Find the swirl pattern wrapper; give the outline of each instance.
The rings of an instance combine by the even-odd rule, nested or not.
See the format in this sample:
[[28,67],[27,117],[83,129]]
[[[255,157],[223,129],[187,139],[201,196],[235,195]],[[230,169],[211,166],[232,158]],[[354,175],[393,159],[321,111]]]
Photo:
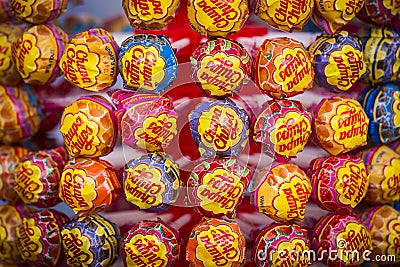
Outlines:
[[362,157],[370,175],[370,179],[366,196],[367,201],[374,204],[381,204],[392,203],[400,199],[400,155],[385,145],[380,145],[382,146],[375,147],[365,150],[360,153],[360,157]]
[[361,147],[367,144],[368,128],[369,119],[361,106],[356,100],[337,96],[323,99],[322,100],[314,111],[314,116],[312,125],[313,131],[313,139],[319,146],[332,155],[337,155],[342,153],[346,153],[356,148]]
[[78,34],[72,37],[67,44],[60,61],[59,66],[64,74],[64,78],[73,85],[89,91],[101,91],[113,86],[116,82],[118,74],[118,45],[111,34],[100,28],[95,28]]
[[27,149],[22,147],[4,146],[0,146],[0,200],[5,201],[11,204],[15,203],[20,199],[14,189],[15,179],[15,172],[18,165],[21,160],[21,158],[31,152]]
[[48,267],[55,266],[63,261],[64,257],[62,252],[61,235],[61,230],[64,224],[69,222],[68,216],[56,210],[42,210],[23,218],[21,225],[16,228],[17,242],[18,248],[21,253],[21,256],[25,262],[34,266],[46,266]]
[[42,208],[52,207],[61,201],[58,196],[59,190],[59,185],[63,169],[68,159],[67,151],[62,147],[49,150],[43,150],[32,153],[22,158],[15,171],[15,180],[14,189],[15,191],[25,204],[32,205]]
[[107,155],[112,152],[115,145],[118,130],[116,118],[114,114],[114,107],[102,96],[93,95],[91,96],[85,96],[81,97],[66,107],[65,108],[61,118],[60,127],[60,131],[63,137],[68,153],[73,157],[98,157]]
[[177,199],[181,186],[179,167],[167,154],[158,152],[144,155],[139,158],[133,159],[126,164],[124,172],[124,189],[126,200],[143,210],[152,211],[160,211],[168,209],[169,205],[173,204]]
[[43,24],[33,26],[24,31],[16,41],[12,45],[12,56],[17,69],[24,82],[28,84],[42,85],[52,83],[61,73],[60,69],[58,65],[65,48],[68,38],[67,34],[63,32],[63,30],[57,26],[52,24]]
[[92,215],[79,217],[64,225],[64,226],[61,232],[62,238],[62,243],[67,261],[68,266],[79,267],[83,266],[90,267],[104,267],[111,266],[117,260],[119,253],[120,232],[118,226],[99,215]]
[[195,166],[187,182],[187,194],[190,205],[201,215],[207,217],[215,217],[219,218],[223,216],[230,218],[234,218],[236,214],[236,210],[243,198],[251,179],[252,174],[249,168],[242,164],[235,158],[217,158],[212,160],[206,160]]
[[319,0],[315,0],[314,11],[312,18],[315,24],[323,30],[329,34],[332,34],[354,19],[364,5],[365,0],[337,0],[333,1]]
[[252,0],[252,6],[256,15],[260,18],[265,21],[270,25],[278,29],[289,32],[296,31],[301,31],[304,25],[308,22],[311,17],[314,7],[314,0],[295,1],[279,0]]
[[304,218],[306,205],[311,194],[311,183],[309,178],[304,171],[294,164],[282,163],[274,162],[260,171],[255,177],[251,185],[252,191],[250,201],[256,210],[267,215],[276,221],[283,222],[293,220],[302,221]]
[[178,115],[174,108],[173,103],[169,98],[158,95],[128,92],[121,90],[115,90],[110,94],[117,109],[115,113],[121,133],[122,142],[130,147],[143,149],[149,151],[161,151],[168,146],[171,141],[177,134],[177,119]]
[[389,83],[378,87],[367,89],[361,92],[358,98],[364,109],[369,119],[368,135],[370,143],[389,143],[400,138],[400,88],[392,83]]
[[286,37],[279,37],[281,38],[266,39],[260,47],[254,61],[253,67],[254,83],[260,88],[261,92],[266,93],[269,97],[280,99],[294,96],[302,93],[306,90],[311,89],[313,85],[314,76],[313,61],[313,55],[304,48],[303,44],[293,39]]
[[244,0],[229,0],[225,1],[215,0],[188,0],[188,19],[193,30],[204,36],[225,37],[240,30],[243,26],[249,16],[248,1]]
[[322,87],[326,88],[334,92],[340,92],[349,90],[357,81],[363,77],[366,72],[366,64],[363,63],[363,53],[361,41],[357,36],[352,36],[346,31],[338,31],[332,35],[324,34],[318,37],[316,41],[310,45],[308,49],[314,56],[314,66],[316,82]]
[[190,262],[190,267],[212,267],[216,266],[227,267],[238,267],[243,265],[245,260],[245,239],[243,234],[237,223],[214,218],[207,219],[205,218],[193,228],[189,238],[186,250],[186,260]]
[[374,259],[376,255],[391,255],[395,256],[395,261],[392,260],[390,263],[399,262],[400,260],[400,252],[399,248],[400,242],[400,234],[399,230],[400,220],[400,213],[392,207],[388,205],[381,205],[377,206],[371,207],[364,211],[360,218],[364,224],[371,233],[373,250],[370,258]]
[[390,26],[395,18],[399,16],[400,9],[400,5],[395,1],[381,0],[365,0],[365,4],[360,11],[357,16],[360,19],[365,22],[370,23],[377,25],[386,25]]
[[395,31],[387,27],[378,28],[374,27],[359,33],[359,35],[362,41],[364,56],[364,63],[366,64],[367,74],[364,78],[365,81],[373,85],[384,84],[391,82],[400,82],[400,35]]
[[[362,264],[364,261],[363,253],[367,250],[372,250],[371,236],[368,230],[357,217],[350,215],[339,215],[331,213],[319,219],[314,229],[311,244],[312,249],[316,252],[318,259],[322,259],[323,263],[329,266],[353,266]],[[337,255],[337,257],[329,257],[329,251],[336,251],[335,256]]]
[[138,34],[129,37],[122,42],[119,52],[119,59],[118,64],[120,72],[124,82],[124,88],[126,89],[142,91],[148,93],[161,93],[169,87],[177,76],[177,60],[175,53],[167,36],[150,34]]
[[[291,255],[296,255],[293,253],[298,253],[297,255],[308,255],[302,252],[310,251],[310,243],[307,231],[294,223],[276,223],[274,222],[263,228],[259,233],[255,241],[252,254],[253,260],[256,266],[261,267],[286,266],[307,266],[312,264],[311,259],[306,256],[298,259],[291,259]],[[282,253],[286,251],[290,252],[287,255]]]
[[26,23],[31,24],[44,24],[57,18],[67,10],[67,4],[68,0],[37,0],[33,1],[19,0],[10,0],[10,9],[14,16],[18,19]]
[[193,53],[190,59],[192,66],[192,75],[196,83],[205,94],[212,97],[221,98],[231,96],[235,93],[239,93],[244,84],[246,84],[250,78],[252,62],[249,54],[240,43],[223,38],[213,38],[199,46]]
[[122,6],[131,26],[135,28],[154,30],[160,30],[166,26],[170,22],[174,19],[180,4],[180,0],[147,0],[140,2],[135,1],[137,0],[122,0]]
[[340,214],[350,214],[355,207],[363,200],[368,190],[369,176],[367,169],[362,158],[356,156],[345,154],[340,155],[314,159],[310,164],[310,168],[308,172],[309,177],[311,177],[312,191],[312,200],[316,203],[323,209]]
[[25,85],[16,87],[4,86],[0,86],[0,142],[5,143],[16,143],[33,136],[38,131],[42,117],[42,113],[35,97],[30,90],[28,86]]
[[216,156],[222,157],[229,156],[238,156],[243,150],[248,143],[249,129],[250,124],[249,117],[245,110],[238,106],[232,101],[228,99],[221,100],[214,100],[200,103],[189,115],[189,123],[192,135],[202,157],[205,158],[212,158]]
[[107,209],[111,204],[119,195],[121,187],[116,171],[110,163],[104,160],[87,158],[76,158],[68,162],[67,162],[61,176],[59,192],[59,197],[79,216],[87,214],[93,214]]
[[[179,232],[160,220],[156,221],[143,221],[133,226],[127,233],[122,241],[122,257],[124,262],[124,266],[128,267],[129,266],[173,266],[174,262],[179,258],[181,243],[179,236]],[[151,247],[150,247],[146,244],[151,244]]]
[[1,45],[0,54],[0,62],[2,63],[0,66],[0,84],[8,86],[15,86],[19,84],[22,80],[20,75],[16,68],[16,66],[12,58],[12,53],[11,49],[12,43],[16,41],[19,36],[23,32],[23,28],[17,25],[14,25],[10,23],[2,23],[0,26],[0,41]]
[[305,107],[299,101],[279,100],[270,100],[265,103],[254,124],[254,133],[253,137],[254,141],[262,143],[262,151],[271,157],[282,158],[287,160],[294,157],[303,150],[311,135],[311,126],[312,118],[311,113],[307,111]]

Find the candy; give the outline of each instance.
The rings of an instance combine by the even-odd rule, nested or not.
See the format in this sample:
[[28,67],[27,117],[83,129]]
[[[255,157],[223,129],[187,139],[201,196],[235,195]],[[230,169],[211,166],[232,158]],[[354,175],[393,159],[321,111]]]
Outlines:
[[365,165],[362,158],[352,155],[342,154],[340,155],[314,159],[310,164],[310,168],[307,174],[311,177],[312,191],[312,200],[316,203],[323,209],[334,212],[338,214],[350,214],[355,207],[363,200],[367,192],[369,181],[369,176]]
[[122,6],[127,17],[132,27],[137,28],[155,30],[160,30],[166,26],[169,22],[175,18],[175,15],[179,7],[180,0],[147,0],[140,2],[135,1],[137,0],[122,0]]
[[60,61],[59,66],[62,70],[64,74],[64,78],[72,84],[80,88],[91,91],[101,91],[110,87],[116,83],[118,72],[117,64],[118,46],[112,35],[103,29],[98,28],[96,29],[91,29],[73,36],[69,41],[67,45]]
[[314,43],[312,43],[308,49],[314,56],[314,66],[316,82],[322,87],[326,88],[334,92],[346,91],[352,88],[352,87],[359,79],[363,77],[366,72],[366,66],[363,62],[363,54],[361,41],[358,37],[349,35],[348,31],[338,31],[332,35],[324,34],[318,37]]
[[189,122],[192,136],[198,148],[200,153],[203,158],[212,158],[215,156],[225,157],[223,156],[238,156],[243,150],[248,142],[249,128],[249,117],[245,110],[236,105],[234,102],[228,99],[222,100],[214,100],[200,103],[189,115]]
[[61,240],[61,230],[64,224],[68,223],[69,219],[65,214],[58,211],[49,209],[51,210],[43,210],[23,218],[21,225],[16,228],[17,242],[18,248],[21,253],[22,259],[33,266],[49,266],[47,267],[56,266],[58,262],[62,262],[63,258]]
[[246,21],[249,15],[248,6],[248,1],[244,0],[230,0],[226,1],[204,0],[188,0],[188,16],[190,24],[193,30],[202,35],[207,36],[214,36],[225,37],[240,30]]
[[86,214],[93,214],[107,209],[114,200],[118,197],[121,186],[117,176],[116,171],[110,163],[104,160],[85,158],[76,158],[68,162],[67,162],[61,176],[59,193],[59,197],[79,216]]
[[307,266],[311,264],[310,255],[304,252],[310,252],[310,242],[308,238],[307,230],[303,229],[299,225],[292,223],[281,224],[283,223],[275,223],[275,222],[263,228],[259,233],[255,241],[255,244],[253,248],[253,261],[257,267],[286,266]]
[[21,78],[12,59],[11,47],[13,42],[15,42],[23,30],[20,26],[17,26],[10,23],[4,23],[0,25],[0,41],[1,45],[0,54],[0,84],[3,85],[14,86],[20,84]]
[[322,100],[314,111],[314,117],[312,125],[313,130],[314,140],[319,146],[332,155],[337,155],[341,153],[346,153],[356,148],[363,146],[367,144],[367,136],[369,119],[359,103],[356,100],[337,96],[329,98],[326,98]]
[[259,48],[253,66],[254,81],[261,91],[271,97],[280,99],[294,96],[303,93],[305,90],[313,88],[314,70],[312,65],[313,59],[313,55],[304,48],[303,44],[293,39],[286,37],[279,37],[281,38],[266,39]]
[[66,150],[62,147],[49,150],[44,150],[33,153],[22,158],[20,164],[16,167],[15,174],[15,181],[14,190],[23,201],[27,204],[33,205],[42,208],[50,207],[55,205],[61,201],[58,196],[60,177],[68,158]]
[[51,83],[53,81],[61,74],[58,65],[67,42],[68,37],[59,27],[52,24],[42,24],[29,27],[12,45],[12,56],[17,69],[22,78],[25,83],[30,84],[42,85]]
[[[365,251],[372,250],[371,236],[368,230],[359,219],[351,215],[344,215],[328,214],[320,219],[315,226],[311,243],[312,249],[316,252],[318,259],[322,259],[323,263],[329,266],[351,266],[358,265],[364,262],[365,257],[363,257]],[[336,257],[331,257],[328,255],[333,255]]]
[[115,90],[110,94],[114,103],[118,109],[115,113],[118,120],[118,124],[121,132],[122,142],[130,147],[144,149],[148,151],[161,151],[168,146],[177,133],[177,114],[174,108],[173,103],[169,98],[157,95],[150,94],[134,93],[121,90]]
[[66,107],[63,112],[60,124],[60,131],[64,139],[67,150],[72,157],[98,157],[107,155],[113,150],[117,136],[117,130],[116,119],[113,111],[113,107],[103,96],[96,96],[85,96],[81,97]]
[[124,88],[132,90],[137,90],[152,93],[161,93],[171,85],[177,74],[177,60],[173,49],[168,38],[168,37],[162,35],[144,34],[137,34],[127,38],[121,45],[119,52],[119,59],[118,64],[124,83]]
[[68,266],[81,267],[81,266],[94,267],[104,267],[111,266],[117,260],[119,251],[120,232],[117,226],[100,215],[87,216],[79,217],[66,224],[61,231],[62,239],[62,243],[67,261]]
[[211,267],[215,266],[234,267],[242,266],[244,264],[245,256],[245,241],[244,236],[238,225],[234,222],[212,218],[213,219],[204,219],[194,227],[190,235],[186,250],[186,260],[190,262],[190,267]]
[[283,222],[293,220],[302,221],[304,218],[306,205],[311,194],[311,185],[310,180],[304,171],[294,164],[282,163],[274,162],[260,171],[255,178],[252,185],[252,191],[250,200],[255,209],[267,215],[277,221]]
[[190,205],[201,215],[208,217],[219,217],[226,216],[229,218],[234,218],[236,214],[236,209],[241,202],[251,179],[251,173],[249,169],[234,158],[217,158],[212,160],[206,160],[195,166],[187,182],[187,194]]
[[[181,243],[180,245],[179,233],[177,231],[160,220],[156,221],[143,221],[133,226],[128,232],[122,241],[122,257],[124,262],[124,266],[151,266],[151,264],[156,264],[156,266],[173,266],[174,262],[179,258]],[[150,244],[152,245],[150,249],[145,244]]]
[[400,5],[396,1],[378,0],[365,0],[365,4],[361,9],[357,16],[360,19],[365,22],[370,23],[377,25],[386,25],[390,26],[395,18],[399,16],[400,9]]
[[265,21],[270,25],[278,29],[289,32],[296,31],[301,31],[303,26],[308,22],[311,17],[313,11],[314,5],[314,0],[297,1],[277,0],[273,1],[263,0],[252,0],[252,3],[255,14],[260,18]]
[[43,0],[37,1],[15,0],[10,0],[10,8],[14,16],[20,20],[29,24],[44,24],[57,18],[63,13],[67,10],[67,0]]
[[311,115],[299,101],[279,100],[270,100],[265,103],[254,124],[254,133],[253,137],[254,141],[261,143],[263,152],[273,157],[282,157],[285,159],[296,157],[297,153],[301,152],[307,143],[311,134],[311,123],[312,119]]
[[192,75],[197,84],[207,96],[222,98],[231,96],[235,93],[239,93],[244,84],[246,84],[250,78],[252,62],[249,54],[240,43],[223,38],[214,38],[200,45],[193,53],[190,59],[192,66]]
[[124,172],[124,189],[126,200],[143,210],[156,211],[164,210],[166,209],[177,200],[178,195],[181,185],[180,174],[178,165],[164,153],[154,152],[154,153],[144,155],[137,159],[133,159],[127,163]]

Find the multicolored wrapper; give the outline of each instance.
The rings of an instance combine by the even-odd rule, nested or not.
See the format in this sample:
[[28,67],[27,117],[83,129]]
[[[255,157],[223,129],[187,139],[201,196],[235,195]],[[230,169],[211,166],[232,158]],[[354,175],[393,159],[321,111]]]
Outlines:
[[[122,256],[125,267],[132,266],[173,266],[174,262],[179,258],[181,243],[179,237],[179,232],[160,220],[156,221],[143,221],[137,224],[130,229],[122,241]],[[150,243],[152,247],[148,247]]]
[[[365,250],[372,250],[371,236],[368,230],[357,217],[350,215],[345,215],[329,214],[319,219],[314,229],[311,244],[312,249],[316,252],[318,259],[322,259],[323,263],[329,266],[353,266],[363,264],[365,257],[362,257]],[[335,257],[331,257],[329,251],[335,251]]]
[[0,205],[0,248],[1,246],[0,255],[0,260],[8,264],[19,264],[25,262],[22,258],[21,254],[17,246],[17,239],[16,228],[21,224],[24,217],[28,216],[32,211],[26,207],[20,206]]
[[124,83],[124,88],[134,90],[143,91],[149,93],[160,93],[167,89],[170,86],[177,75],[177,65],[178,63],[173,49],[167,36],[148,34],[136,34],[136,35],[129,37],[122,42],[119,52],[119,59],[118,64]]
[[314,141],[323,149],[332,155],[337,155],[342,153],[346,153],[356,148],[363,146],[367,144],[368,128],[369,119],[361,106],[356,100],[337,96],[329,98],[326,98],[322,100],[314,111],[314,116],[312,125]]
[[77,34],[70,39],[67,45],[60,61],[59,66],[62,70],[64,74],[64,78],[72,84],[80,88],[91,91],[101,91],[110,87],[116,83],[118,72],[117,64],[118,60],[118,45],[111,34],[104,30],[99,28],[96,28]]
[[252,185],[252,191],[250,201],[256,210],[267,215],[276,221],[283,222],[293,220],[302,221],[304,218],[306,205],[311,194],[311,183],[309,178],[304,171],[294,164],[282,163],[274,162],[259,172],[255,178]]
[[310,164],[310,169],[308,170],[308,174],[311,179],[312,189],[312,200],[316,203],[323,209],[340,214],[350,214],[355,207],[363,200],[367,192],[369,181],[369,175],[362,158],[352,155],[342,154],[340,155],[314,159]]
[[358,18],[367,23],[371,23],[377,25],[386,25],[390,26],[395,18],[399,16],[400,9],[400,5],[395,1],[381,0],[365,0],[365,4],[360,11],[357,16]]
[[14,190],[23,201],[26,204],[42,208],[52,207],[61,201],[58,196],[60,179],[64,166],[68,159],[67,151],[62,147],[49,150],[44,150],[32,153],[22,158],[21,161],[15,170],[15,179]]
[[63,13],[67,10],[67,0],[40,0],[36,1],[16,0],[10,0],[10,8],[14,16],[18,19],[26,23],[31,24],[44,24],[57,18]]
[[3,85],[14,86],[19,84],[22,80],[16,68],[15,64],[12,59],[12,53],[11,49],[12,43],[16,41],[19,36],[23,31],[22,27],[8,23],[0,24],[0,41],[1,45],[0,54],[0,84]]
[[0,0],[0,22],[6,22],[10,21],[14,19],[14,17],[10,9],[10,0]]
[[358,13],[364,5],[365,0],[351,0],[335,1],[315,0],[314,11],[312,18],[315,24],[323,30],[329,34],[332,34],[341,28],[355,18]]
[[116,119],[113,106],[102,96],[93,95],[91,96],[84,96],[73,102],[64,109],[60,124],[60,131],[64,139],[67,150],[72,157],[97,157],[104,156],[110,153],[114,148],[118,132]]
[[70,221],[69,220],[68,216],[56,210],[42,210],[36,213],[31,214],[23,219],[21,225],[16,228],[17,242],[18,248],[24,261],[33,266],[46,266],[50,267],[55,266],[63,260],[64,256],[62,253],[61,236],[61,230],[64,224]]
[[186,250],[186,260],[190,262],[190,267],[211,267],[215,266],[228,267],[238,267],[243,265],[245,260],[245,238],[239,226],[234,222],[214,218],[208,219],[204,219],[193,228],[189,238]]
[[358,37],[349,35],[348,31],[338,31],[332,35],[324,34],[318,37],[316,41],[310,45],[308,49],[314,56],[314,66],[316,82],[322,87],[326,88],[334,92],[340,92],[349,90],[359,79],[363,77],[366,72],[366,66],[363,62],[363,54],[361,41]]
[[359,101],[362,105],[370,121],[368,129],[369,139],[372,143],[389,143],[400,138],[400,88],[392,83],[389,83],[384,85],[362,91],[359,97]]
[[12,45],[12,56],[17,69],[24,82],[27,84],[32,84],[41,85],[48,84],[55,80],[61,73],[59,66],[58,66],[66,44],[69,37],[64,33],[62,29],[55,25],[51,24],[42,24],[29,27]]
[[30,90],[28,86],[25,85],[16,87],[0,86],[0,142],[5,143],[15,143],[27,138],[32,137],[39,129],[42,113],[38,106],[36,99]]
[[223,98],[234,95],[232,93],[238,93],[244,84],[248,83],[250,77],[252,64],[251,57],[249,54],[240,43],[223,38],[215,38],[201,44],[193,53],[190,59],[192,66],[192,75],[197,84],[204,93],[208,96],[219,98]]
[[119,195],[121,187],[116,171],[112,165],[105,160],[85,158],[76,158],[66,163],[61,177],[59,193],[59,197],[79,216],[87,214],[93,214],[107,209],[110,205]]
[[222,100],[214,100],[200,103],[189,115],[189,122],[192,136],[198,148],[200,153],[203,158],[213,158],[217,156],[223,157],[228,156],[238,156],[243,150],[248,142],[249,130],[249,117],[245,110],[239,107],[232,101],[228,99]]
[[400,232],[399,228],[400,222],[400,213],[392,207],[388,205],[378,205],[380,206],[371,207],[366,210],[361,216],[361,220],[370,232],[372,239],[372,244],[373,250],[370,258],[374,259],[376,255],[391,255],[395,256],[395,261],[390,261],[390,263],[399,262],[400,260],[400,251],[399,247],[400,243]]
[[367,74],[364,78],[365,81],[373,85],[380,84],[385,84],[391,82],[400,82],[400,37],[397,32],[387,27],[379,28],[373,27],[359,34],[362,41],[364,54],[363,58],[367,69]]
[[165,210],[177,200],[181,185],[180,174],[178,165],[167,155],[165,153],[156,152],[144,155],[139,158],[129,161],[126,165],[124,172],[124,189],[126,200],[143,210],[152,211],[158,211]]
[[135,0],[122,0],[122,6],[127,17],[130,23],[133,28],[137,28],[153,30],[160,30],[166,26],[169,22],[173,20],[178,9],[179,8],[180,0],[147,0],[139,2]]
[[6,201],[10,203],[15,203],[20,199],[14,189],[15,179],[15,171],[18,165],[21,160],[21,158],[31,152],[27,149],[20,147],[4,146],[0,146],[0,201]]
[[275,1],[261,0],[252,0],[253,9],[256,15],[260,18],[265,21],[270,25],[278,29],[289,32],[296,31],[301,31],[304,25],[308,22],[311,17],[314,7],[314,0],[297,1],[273,0]]
[[121,133],[122,142],[130,147],[144,149],[148,151],[161,151],[168,146],[171,141],[177,134],[177,113],[174,108],[173,103],[169,98],[158,95],[150,94],[134,93],[121,90],[115,90],[110,94],[113,101],[117,108],[115,113]]
[[[283,224],[274,222],[261,230],[256,239],[252,254],[255,265],[259,267],[288,266],[306,266],[311,265],[311,257],[307,257],[307,253],[302,253],[305,252],[310,251],[310,243],[307,231],[294,223],[289,223]],[[292,259],[294,255],[305,255],[305,257],[300,257],[297,259]]]
[[288,159],[296,157],[297,153],[301,152],[307,143],[311,134],[311,126],[312,118],[311,113],[307,111],[305,107],[298,101],[280,100],[272,100],[267,101],[254,124],[254,141],[261,143],[263,152],[272,157]]
[[400,199],[400,155],[385,145],[379,146],[365,150],[360,153],[360,157],[362,157],[370,175],[370,179],[368,189],[366,196],[366,200],[375,204],[381,204],[392,203]]
[[79,217],[66,224],[61,231],[62,243],[68,266],[81,267],[81,266],[92,267],[104,267],[111,266],[117,260],[119,252],[120,231],[116,225],[99,215],[92,215],[88,216]]
[[304,48],[303,44],[293,39],[286,37],[279,37],[281,38],[266,39],[259,48],[253,67],[254,81],[261,91],[271,97],[279,99],[290,97],[303,93],[306,89],[312,89],[314,77],[313,60],[313,55]]
[[204,36],[208,36],[225,37],[240,30],[246,21],[249,15],[248,1],[244,0],[214,1],[215,0],[188,0],[188,19],[193,30]]
[[208,217],[219,217],[226,216],[229,218],[234,218],[236,214],[236,209],[240,204],[246,191],[252,176],[250,169],[242,165],[239,161],[234,158],[216,158],[216,159],[204,161],[195,166],[187,182],[187,193],[189,204],[201,215]]

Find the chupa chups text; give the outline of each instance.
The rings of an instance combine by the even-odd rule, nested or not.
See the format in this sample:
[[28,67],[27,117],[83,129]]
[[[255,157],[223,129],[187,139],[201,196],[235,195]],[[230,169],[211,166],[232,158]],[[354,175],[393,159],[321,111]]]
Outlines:
[[[73,152],[78,154],[84,149],[88,151],[92,149],[93,142],[94,140],[94,136],[90,136],[93,134],[93,130],[87,123],[86,126],[82,129],[80,129],[84,124],[84,122],[80,116],[79,117],[78,115],[66,134],[64,134],[64,140],[66,144],[67,145],[71,148]],[[80,130],[79,133],[78,135],[78,130]]]
[[163,15],[162,2],[158,0],[131,0],[131,4],[136,12],[137,13],[143,16],[151,16],[152,14],[157,15]]
[[345,11],[346,15],[351,16],[353,16],[357,14],[362,7],[364,3],[364,0],[349,0],[351,1],[346,1],[346,7]]
[[280,71],[279,72],[279,76],[283,81],[287,83],[288,90],[291,90],[302,81],[305,76],[310,74],[311,68],[311,64],[308,60],[307,56],[304,51],[298,51],[294,57],[292,54],[287,54],[283,62],[279,67]]
[[29,55],[30,52],[33,47],[33,44],[31,40],[27,39],[18,39],[12,46],[12,57],[18,61],[18,70],[22,75],[26,75],[24,68],[25,63],[24,65],[26,55]]
[[352,229],[348,231],[347,236],[345,239],[346,243],[346,250],[349,251],[363,251],[368,250],[370,249],[369,245],[367,241],[368,240],[370,239],[369,233],[367,231],[364,227],[360,227],[360,231],[356,231]]
[[[206,0],[202,0],[195,3],[203,12],[207,14],[208,17],[212,19],[214,26],[218,28],[224,28],[228,26],[231,22],[236,22],[239,16],[239,12],[232,7],[235,0],[210,0],[207,2]],[[212,2],[212,5],[207,4]]]
[[84,187],[85,179],[79,174],[75,174],[71,171],[67,170],[64,174],[64,178],[62,186],[63,190],[60,191],[64,200],[70,207],[74,209],[79,207],[82,208],[87,208],[90,206],[89,205],[83,197],[82,194],[82,188]]
[[398,172],[399,173],[395,173],[388,178],[387,179],[387,184],[388,190],[385,194],[388,198],[392,198],[400,194],[400,173]]
[[347,64],[345,61],[342,56],[334,56],[333,58],[339,71],[339,73],[340,77],[337,78],[338,82],[338,85],[343,87],[347,87],[354,84],[359,78],[360,76],[360,70],[362,70],[363,66],[363,62],[361,56],[356,53],[353,52],[353,51],[349,51],[344,54],[347,58]]
[[[65,75],[74,83],[78,83],[79,78],[83,83],[91,83],[93,82],[91,78],[89,76],[87,69],[84,62],[88,62],[88,53],[84,51],[79,49],[75,51],[75,49],[71,47],[69,48],[68,48],[66,53],[67,57],[67,60],[62,63],[62,69]],[[78,78],[77,73],[79,73],[79,77]]]
[[[146,238],[139,238],[128,245],[127,245],[125,249],[131,260],[137,267],[158,266],[165,266],[165,259],[162,258],[156,253],[160,251],[160,247],[155,243],[153,241]],[[133,250],[130,244],[132,244],[136,249],[136,251]]]
[[10,9],[11,9],[18,15],[20,15],[24,13],[26,9],[27,5],[26,3],[28,2],[27,0],[19,1],[14,0],[10,0]]
[[[353,163],[351,163],[350,165],[349,163],[349,168],[350,172],[343,175],[342,180],[343,178],[343,187],[344,197],[349,200],[351,200],[355,195],[355,199],[354,202],[359,203],[363,197],[367,183],[367,175],[365,170],[361,170],[361,168],[357,165]],[[360,183],[360,186],[357,185]]]
[[[353,138],[357,136],[365,136],[367,131],[368,125],[366,122],[366,116],[363,110],[358,110],[358,111],[354,108],[351,109],[343,112],[339,115],[340,117],[338,120],[338,128],[339,130],[345,128],[346,130],[344,131],[340,131],[339,140],[343,140],[347,138]],[[351,129],[348,130],[346,128],[350,127],[351,125]]]
[[37,237],[35,237],[35,229],[29,223],[28,219],[23,220],[23,224],[19,229],[19,239],[18,237],[19,244],[19,250],[24,257],[29,259],[33,255],[41,252],[39,244],[36,243]]
[[307,0],[283,0],[279,1],[279,7],[275,11],[274,17],[277,21],[282,22],[286,22],[293,26],[299,22],[301,15],[306,13],[308,7]]
[[161,184],[152,182],[150,181],[155,178],[153,173],[149,171],[141,170],[136,168],[132,171],[128,171],[127,183],[125,181],[125,191],[132,195],[135,198],[141,200],[141,202],[151,205],[156,203],[157,197],[163,189]]
[[148,144],[160,147],[162,144],[162,140],[167,143],[175,136],[174,132],[170,130],[173,126],[173,123],[168,121],[166,123],[162,120],[155,120],[157,121],[152,121],[149,125],[142,133],[138,134],[138,138],[145,140],[146,144]]
[[294,218],[303,217],[310,192],[306,186],[304,184],[300,183],[296,183],[294,186],[295,192],[297,196],[297,198],[294,194],[292,187],[284,188],[283,190],[283,194],[284,192],[287,202],[288,202],[289,210],[287,213],[287,217],[290,218]]
[[[305,145],[311,133],[309,129],[309,124],[304,118],[302,120],[292,125],[288,121],[288,123],[280,126],[277,132],[276,137],[278,145],[278,150],[280,153],[292,150],[296,147]],[[282,143],[282,140],[288,140],[288,143]]]
[[229,92],[231,90],[237,88],[238,84],[242,79],[242,73],[236,70],[233,66],[233,62],[228,59],[222,59],[216,58],[218,59],[208,61],[204,68],[210,72],[202,71],[199,78],[200,78],[201,82],[206,82],[214,85],[219,87],[219,89],[225,92]]
[[135,47],[132,51],[132,59],[124,61],[124,66],[126,70],[126,75],[129,80],[131,85],[140,88],[142,85],[140,81],[143,79],[143,85],[148,87],[153,88],[152,78],[153,76],[153,68],[157,61],[157,57],[154,53],[150,51],[144,52],[141,47]]
[[83,264],[81,263],[88,263],[91,259],[91,255],[83,250],[84,242],[79,238],[78,234],[74,234],[73,232],[63,231],[62,236],[63,244],[66,248],[67,249],[67,253],[65,253],[69,264],[73,264],[79,266]]
[[25,199],[29,200],[30,201],[34,200],[35,194],[31,192],[37,192],[40,188],[40,184],[36,182],[31,178],[34,174],[34,170],[26,166],[26,164],[20,164],[20,170],[17,174],[17,178],[18,182],[14,185],[15,190],[21,193]]

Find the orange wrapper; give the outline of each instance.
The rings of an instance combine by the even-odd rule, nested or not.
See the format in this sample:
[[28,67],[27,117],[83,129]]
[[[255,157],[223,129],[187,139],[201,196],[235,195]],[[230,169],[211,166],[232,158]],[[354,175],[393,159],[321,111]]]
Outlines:
[[12,43],[16,41],[19,36],[23,31],[22,27],[8,23],[0,24],[0,41],[1,45],[0,56],[0,84],[9,86],[13,85],[17,85],[21,82],[21,78],[12,59],[12,55],[11,48]]

